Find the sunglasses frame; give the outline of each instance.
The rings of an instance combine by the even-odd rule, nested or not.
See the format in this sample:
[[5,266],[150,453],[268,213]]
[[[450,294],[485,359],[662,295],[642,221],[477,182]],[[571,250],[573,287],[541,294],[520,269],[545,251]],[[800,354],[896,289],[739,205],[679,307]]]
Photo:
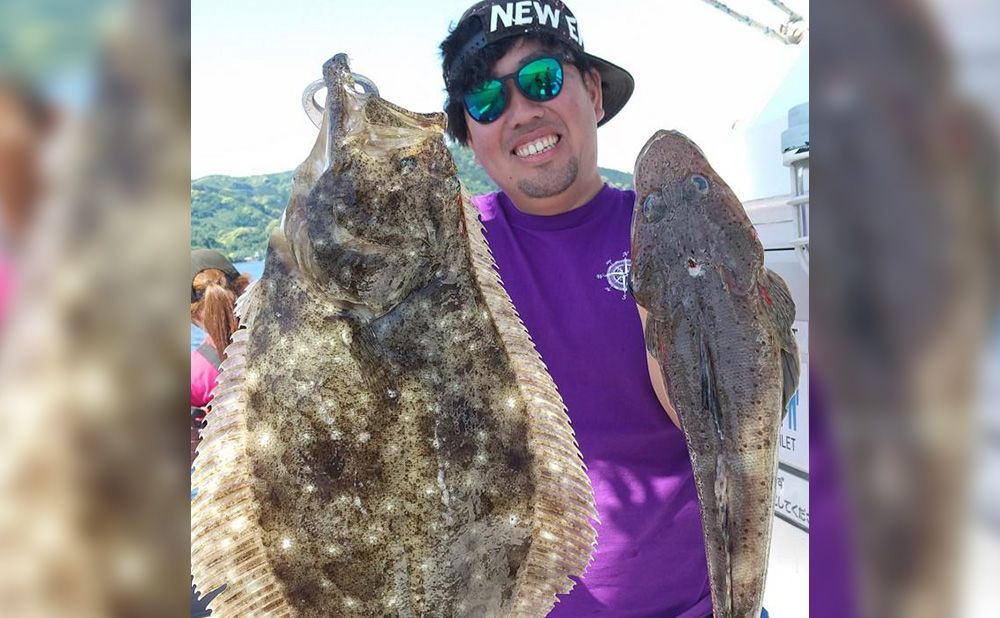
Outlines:
[[[473,120],[479,124],[485,125],[494,122],[501,117],[508,107],[510,99],[510,94],[507,89],[507,81],[512,79],[516,87],[524,97],[532,101],[540,103],[553,100],[562,92],[565,81],[565,63],[571,61],[553,54],[549,54],[529,59],[523,63],[517,70],[506,75],[487,79],[477,84],[477,88],[494,81],[500,82],[500,90],[504,96],[504,105],[494,118],[487,120],[476,119],[471,111],[468,98],[472,90],[468,90],[463,96],[463,103],[465,110]],[[552,60],[556,62],[559,70],[558,74],[560,78],[558,91],[550,97],[543,99],[536,99],[526,92],[517,78],[524,69],[530,65],[541,60]]]

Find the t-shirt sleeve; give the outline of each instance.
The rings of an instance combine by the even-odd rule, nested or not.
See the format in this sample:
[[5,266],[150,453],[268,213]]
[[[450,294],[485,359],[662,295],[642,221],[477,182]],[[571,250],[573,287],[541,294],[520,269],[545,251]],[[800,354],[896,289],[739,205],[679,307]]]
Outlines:
[[192,351],[191,356],[191,407],[205,407],[212,398],[212,392],[215,387],[219,372],[206,358],[196,351]]

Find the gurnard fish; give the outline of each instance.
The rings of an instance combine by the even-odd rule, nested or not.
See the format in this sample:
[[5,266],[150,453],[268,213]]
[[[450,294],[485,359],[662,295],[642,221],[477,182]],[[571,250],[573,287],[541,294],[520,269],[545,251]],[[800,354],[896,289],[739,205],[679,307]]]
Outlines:
[[270,238],[263,275],[237,303],[243,326],[228,348],[193,477],[197,494],[192,504],[192,571],[200,591],[226,587],[211,604],[216,616],[544,616],[588,566],[596,540],[592,490],[561,399],[500,282],[475,209],[461,185],[443,137],[444,114],[416,114],[357,88],[345,55],[339,54],[323,65],[327,94],[319,137],[309,158],[295,171],[293,192],[281,222]]
[[636,206],[633,214],[631,287],[637,304],[646,310],[645,341],[649,353],[658,361],[670,399],[679,417],[687,443],[698,494],[715,618],[756,618],[760,615],[770,544],[779,430],[787,403],[797,387],[799,369],[797,348],[793,334],[794,304],[783,279],[763,266],[763,248],[739,200],[706,160],[702,151],[689,138],[675,131],[657,131],[640,151],[635,167]]

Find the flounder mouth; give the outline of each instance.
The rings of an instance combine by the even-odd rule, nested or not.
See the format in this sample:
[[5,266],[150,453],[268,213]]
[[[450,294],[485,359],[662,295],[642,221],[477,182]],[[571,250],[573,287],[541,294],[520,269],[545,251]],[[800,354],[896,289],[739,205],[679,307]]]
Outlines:
[[350,69],[346,55],[338,54],[323,68],[328,90],[326,112],[329,116],[331,139],[328,147],[332,150],[348,147],[362,149],[369,155],[386,155],[391,151],[417,144],[431,136],[443,134],[446,128],[446,116],[442,113],[419,113],[410,111],[379,96],[370,81],[359,84]]

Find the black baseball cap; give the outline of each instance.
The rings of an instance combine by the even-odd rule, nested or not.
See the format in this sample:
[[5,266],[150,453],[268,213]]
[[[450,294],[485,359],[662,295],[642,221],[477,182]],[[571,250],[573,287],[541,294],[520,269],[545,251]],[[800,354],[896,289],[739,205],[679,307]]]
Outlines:
[[484,0],[470,7],[459,20],[456,30],[467,20],[477,19],[483,28],[469,39],[444,71],[445,84],[449,86],[454,72],[462,67],[465,61],[487,45],[506,38],[538,33],[551,35],[588,59],[600,73],[602,81],[604,116],[597,126],[605,124],[622,109],[631,96],[634,89],[634,79],[626,70],[601,58],[586,53],[576,18],[562,0],[519,0],[515,1]]
[[217,269],[223,272],[231,283],[241,275],[230,260],[217,251],[209,249],[196,249],[191,251],[192,273],[192,281],[200,272],[210,269]]

